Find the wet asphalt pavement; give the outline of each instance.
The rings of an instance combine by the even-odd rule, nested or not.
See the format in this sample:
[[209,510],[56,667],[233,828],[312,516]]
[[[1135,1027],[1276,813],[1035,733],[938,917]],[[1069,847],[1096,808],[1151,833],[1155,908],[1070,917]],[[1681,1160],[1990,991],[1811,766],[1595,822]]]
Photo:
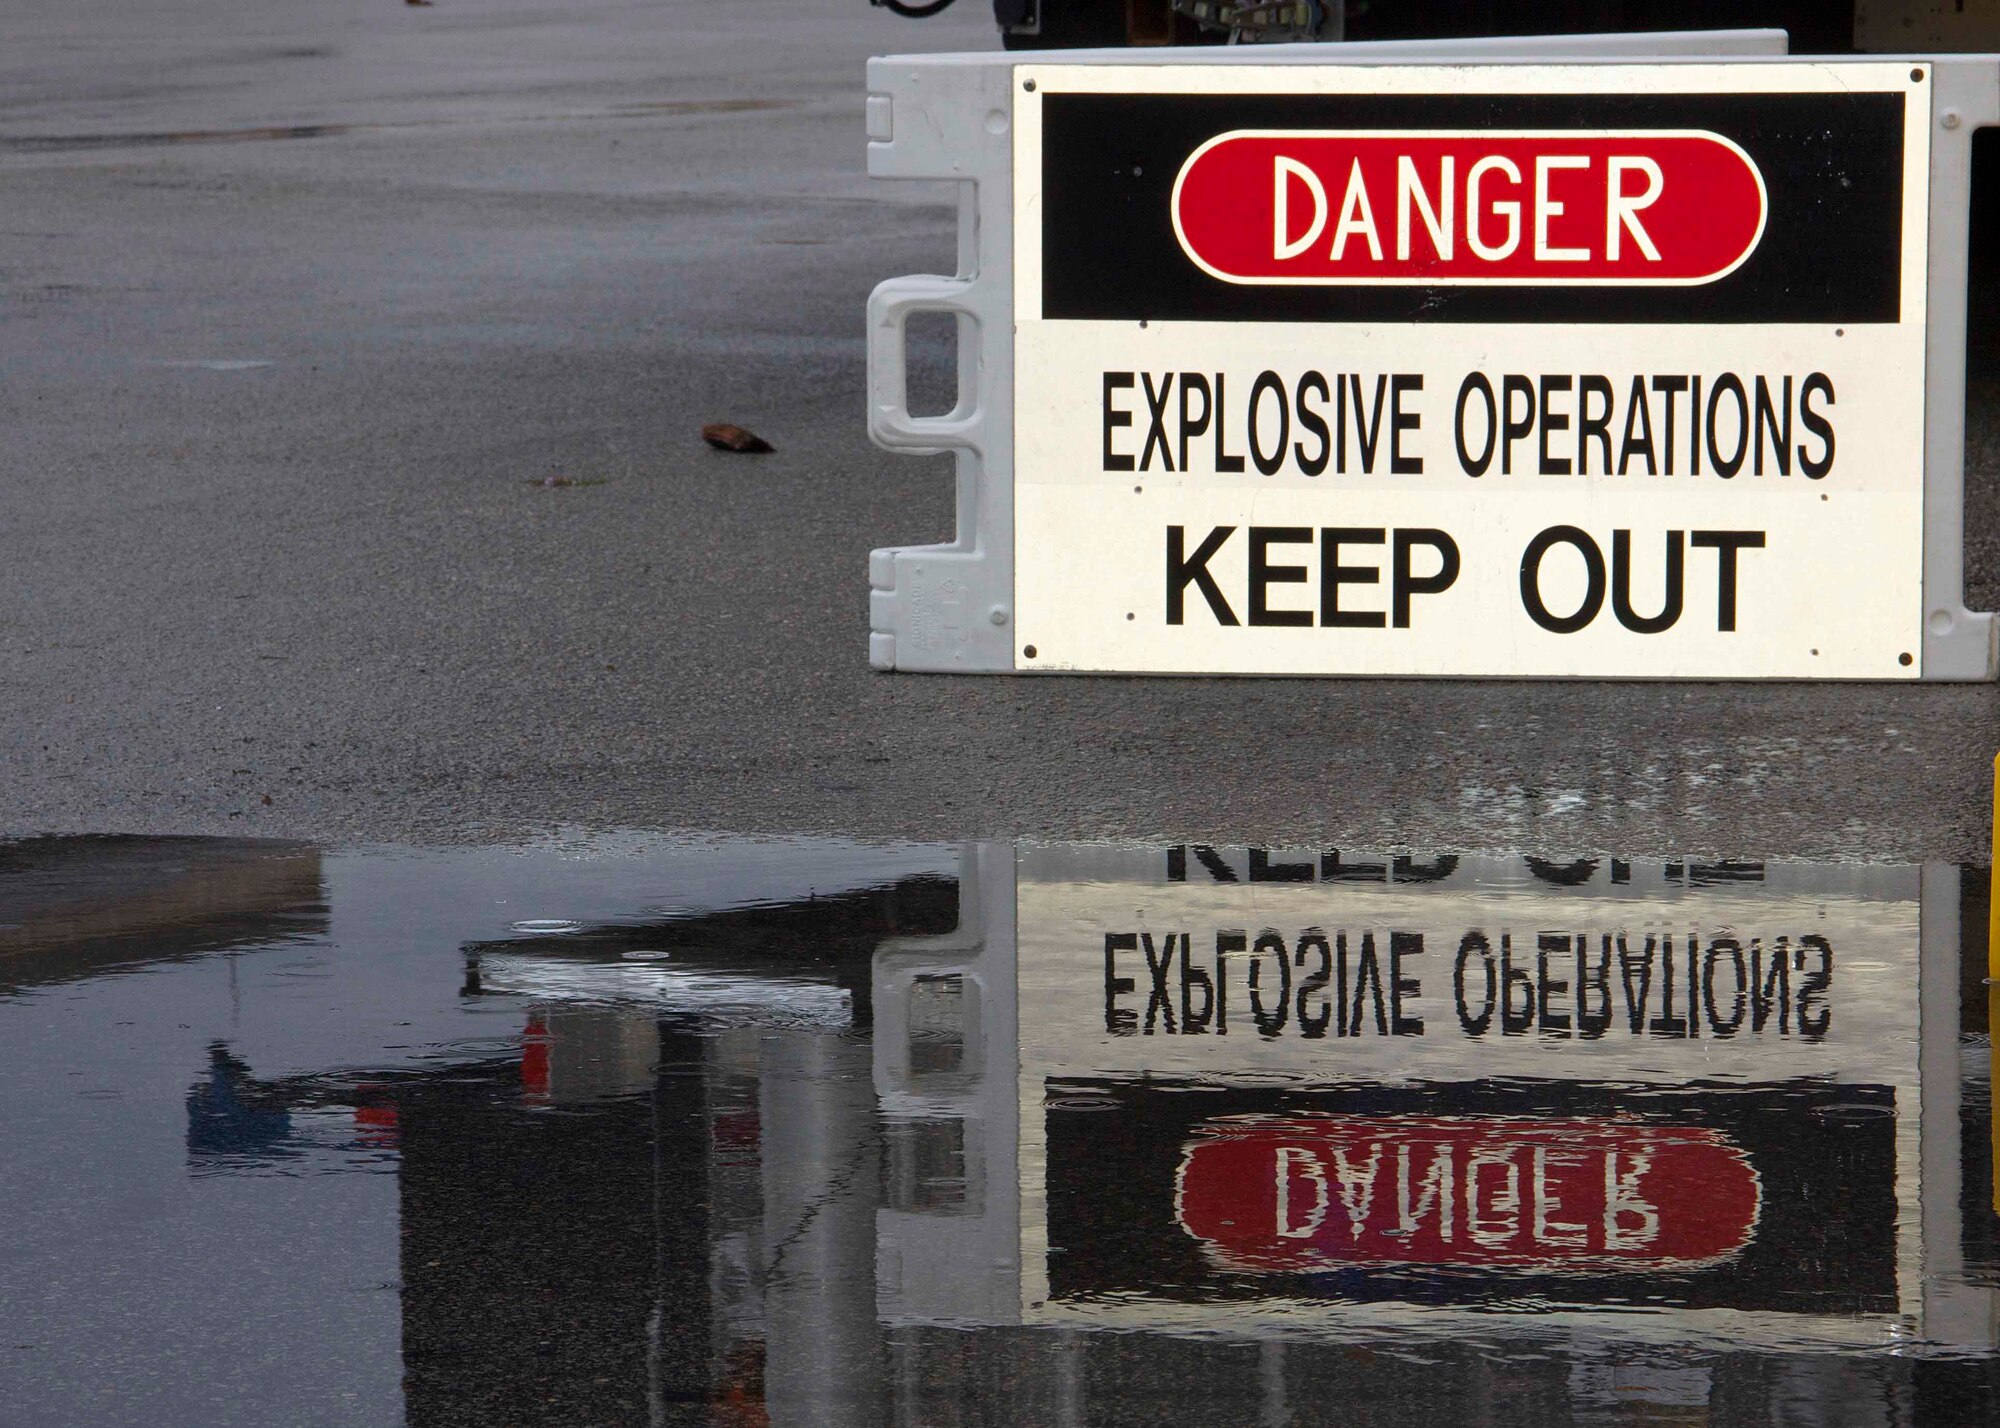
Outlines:
[[1904,1428],[2000,1422],[2000,1281],[1984,869],[1935,864],[1492,857],[1188,844],[907,843],[612,834],[460,849],[335,848],[255,839],[39,839],[0,844],[0,1204],[0,1422],[30,1424],[1158,1425],[1677,1425]]
[[[877,836],[1191,837],[1465,848],[1695,849],[1716,855],[1984,860],[1999,696],[1993,689],[891,678],[866,667],[866,552],[950,530],[949,467],[875,452],[862,435],[862,302],[880,278],[949,265],[953,219],[940,192],[863,178],[862,63],[871,52],[993,44],[976,3],[921,24],[835,0],[783,5],[276,2],[249,12],[204,0],[93,9],[21,0],[0,60],[0,460],[9,578],[0,606],[0,734],[10,755],[0,830],[197,832],[344,839],[488,840],[561,825],[841,831]],[[1972,603],[2000,595],[1995,383],[1974,386]],[[714,454],[696,434],[716,419],[749,425],[778,447],[762,459]]]

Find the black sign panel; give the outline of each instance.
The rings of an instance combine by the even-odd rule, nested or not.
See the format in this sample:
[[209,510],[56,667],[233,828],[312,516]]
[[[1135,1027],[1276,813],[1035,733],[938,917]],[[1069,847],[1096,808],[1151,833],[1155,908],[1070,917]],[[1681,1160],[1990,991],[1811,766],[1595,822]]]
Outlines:
[[[1893,323],[1901,317],[1904,104],[1902,93],[1502,95],[1210,95],[1050,93],[1042,101],[1043,318],[1054,319],[1350,322]],[[1205,273],[1182,248],[1173,226],[1174,184],[1191,155],[1212,139],[1237,130],[1709,131],[1741,147],[1761,174],[1768,198],[1768,224],[1750,257],[1720,279],[1697,286],[1486,286],[1244,285]]]

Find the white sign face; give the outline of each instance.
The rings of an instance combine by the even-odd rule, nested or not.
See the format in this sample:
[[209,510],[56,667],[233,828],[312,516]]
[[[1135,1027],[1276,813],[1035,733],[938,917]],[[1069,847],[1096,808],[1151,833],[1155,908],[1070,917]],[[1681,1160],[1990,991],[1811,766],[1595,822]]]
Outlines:
[[1898,679],[1921,676],[1925,304],[1930,106],[1928,66],[1869,63],[1533,66],[1018,67],[1015,71],[1015,667],[1116,672]]

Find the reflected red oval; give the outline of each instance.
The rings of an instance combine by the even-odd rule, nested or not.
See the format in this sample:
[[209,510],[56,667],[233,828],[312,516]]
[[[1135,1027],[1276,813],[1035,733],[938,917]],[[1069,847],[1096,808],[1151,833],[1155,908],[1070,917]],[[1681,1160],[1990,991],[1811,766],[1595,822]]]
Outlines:
[[1641,1123],[1497,1117],[1372,1119],[1299,1116],[1218,1123],[1184,1148],[1175,1208],[1182,1229],[1203,1242],[1220,1266],[1238,1271],[1311,1272],[1363,1264],[1451,1265],[1537,1272],[1683,1271],[1720,1262],[1741,1251],[1756,1234],[1762,1187],[1745,1153],[1715,1129]]
[[1687,285],[1711,282],[1740,266],[1760,242],[1769,212],[1765,184],[1753,159],[1732,141],[1709,131],[1238,131],[1221,134],[1196,150],[1182,167],[1172,194],[1174,230],[1187,257],[1218,279],[1242,284],[1340,284]]

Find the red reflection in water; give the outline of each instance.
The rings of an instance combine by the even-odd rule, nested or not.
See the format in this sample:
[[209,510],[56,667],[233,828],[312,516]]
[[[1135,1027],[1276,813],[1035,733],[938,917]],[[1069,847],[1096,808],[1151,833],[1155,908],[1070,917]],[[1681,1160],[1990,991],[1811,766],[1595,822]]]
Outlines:
[[1218,1122],[1185,1148],[1175,1193],[1178,1221],[1227,1269],[1270,1272],[1307,1272],[1367,1264],[1453,1265],[1563,1273],[1612,1269],[1675,1271],[1716,1263],[1741,1251],[1754,1236],[1762,1201],[1759,1179],[1745,1154],[1717,1130],[1636,1122],[1497,1117],[1396,1118],[1296,1116]]

